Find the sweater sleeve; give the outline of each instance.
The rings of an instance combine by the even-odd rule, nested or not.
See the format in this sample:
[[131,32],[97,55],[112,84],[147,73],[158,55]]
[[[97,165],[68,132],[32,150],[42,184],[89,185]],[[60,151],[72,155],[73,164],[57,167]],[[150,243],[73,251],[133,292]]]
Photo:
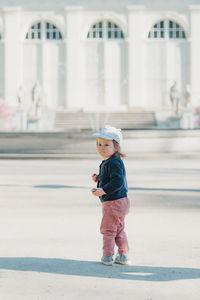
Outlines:
[[102,187],[106,194],[115,192],[120,189],[123,185],[124,181],[123,166],[119,160],[113,160],[115,161],[111,161],[108,167],[108,171],[110,174],[110,181]]

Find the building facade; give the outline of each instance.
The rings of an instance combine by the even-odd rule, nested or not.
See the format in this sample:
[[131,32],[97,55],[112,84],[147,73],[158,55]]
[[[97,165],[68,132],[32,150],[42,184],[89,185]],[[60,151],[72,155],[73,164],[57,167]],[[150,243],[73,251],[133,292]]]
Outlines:
[[200,81],[199,77],[200,63],[200,2],[196,0],[158,0],[128,0],[80,1],[47,0],[42,3],[37,0],[27,4],[26,0],[16,1],[8,1],[2,0],[0,4],[0,98],[4,99],[11,107],[16,108],[20,102],[26,110],[34,103],[46,111],[105,111],[125,111],[141,109],[160,111],[167,110],[171,107],[170,98],[170,89],[175,84],[182,106],[186,105],[188,90],[192,105],[196,106],[200,105]]

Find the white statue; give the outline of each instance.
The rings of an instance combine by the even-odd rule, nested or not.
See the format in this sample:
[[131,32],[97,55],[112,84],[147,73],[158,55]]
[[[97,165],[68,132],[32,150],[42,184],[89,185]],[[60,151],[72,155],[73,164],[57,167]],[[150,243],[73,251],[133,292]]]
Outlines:
[[177,88],[177,85],[176,80],[171,87],[170,90],[170,99],[172,106],[173,111],[177,116],[179,112],[179,103],[180,101],[179,92]]
[[31,117],[38,117],[40,105],[41,86],[40,85],[39,81],[36,81],[31,90],[32,101],[31,105],[30,114]]
[[190,84],[186,85],[185,94],[184,92],[185,107],[188,108],[192,108],[191,98],[191,94],[190,85],[188,85]]
[[22,86],[19,86],[17,94],[17,99],[20,106],[22,103],[23,94],[23,90]]
[[23,97],[24,99],[23,87],[20,85],[17,92],[18,108],[17,108],[15,120],[16,124],[15,123],[16,129],[21,130],[26,130],[27,128],[27,112],[24,106]]

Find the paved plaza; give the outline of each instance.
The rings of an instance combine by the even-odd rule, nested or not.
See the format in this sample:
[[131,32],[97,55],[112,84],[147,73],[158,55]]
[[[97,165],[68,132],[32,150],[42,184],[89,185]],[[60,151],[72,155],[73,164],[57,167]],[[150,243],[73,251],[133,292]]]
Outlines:
[[126,230],[129,240],[132,266],[124,266],[116,265],[109,267],[100,264],[102,242],[99,227],[101,216],[101,205],[98,199],[93,196],[90,191],[94,185],[90,178],[91,174],[98,171],[99,159],[15,159],[0,159],[0,300],[55,300],[59,299],[76,300],[112,300],[124,299],[139,300],[200,300],[200,165],[198,157],[154,157],[147,158],[135,157],[125,159],[129,188],[129,197],[131,201],[131,209],[126,222]]

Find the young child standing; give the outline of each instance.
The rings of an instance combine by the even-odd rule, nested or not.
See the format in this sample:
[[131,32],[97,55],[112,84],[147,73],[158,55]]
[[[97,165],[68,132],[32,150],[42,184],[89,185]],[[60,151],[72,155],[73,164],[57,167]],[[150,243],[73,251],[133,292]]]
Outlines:
[[[125,265],[131,264],[128,257],[129,249],[127,237],[124,231],[125,224],[124,221],[125,217],[129,210],[130,204],[129,200],[127,197],[127,187],[126,174],[124,164],[121,157],[125,156],[121,152],[120,147],[122,136],[121,130],[107,125],[100,131],[94,134],[97,138],[97,148],[98,152],[104,159],[99,167],[99,174],[93,174],[92,177],[93,181],[97,183],[97,188],[92,189],[93,195],[99,197],[102,203],[102,219],[100,229],[101,233],[103,236],[103,255],[101,259],[101,262],[106,265],[113,265],[114,262]],[[115,244],[118,246],[118,254],[114,261],[113,257]]]

